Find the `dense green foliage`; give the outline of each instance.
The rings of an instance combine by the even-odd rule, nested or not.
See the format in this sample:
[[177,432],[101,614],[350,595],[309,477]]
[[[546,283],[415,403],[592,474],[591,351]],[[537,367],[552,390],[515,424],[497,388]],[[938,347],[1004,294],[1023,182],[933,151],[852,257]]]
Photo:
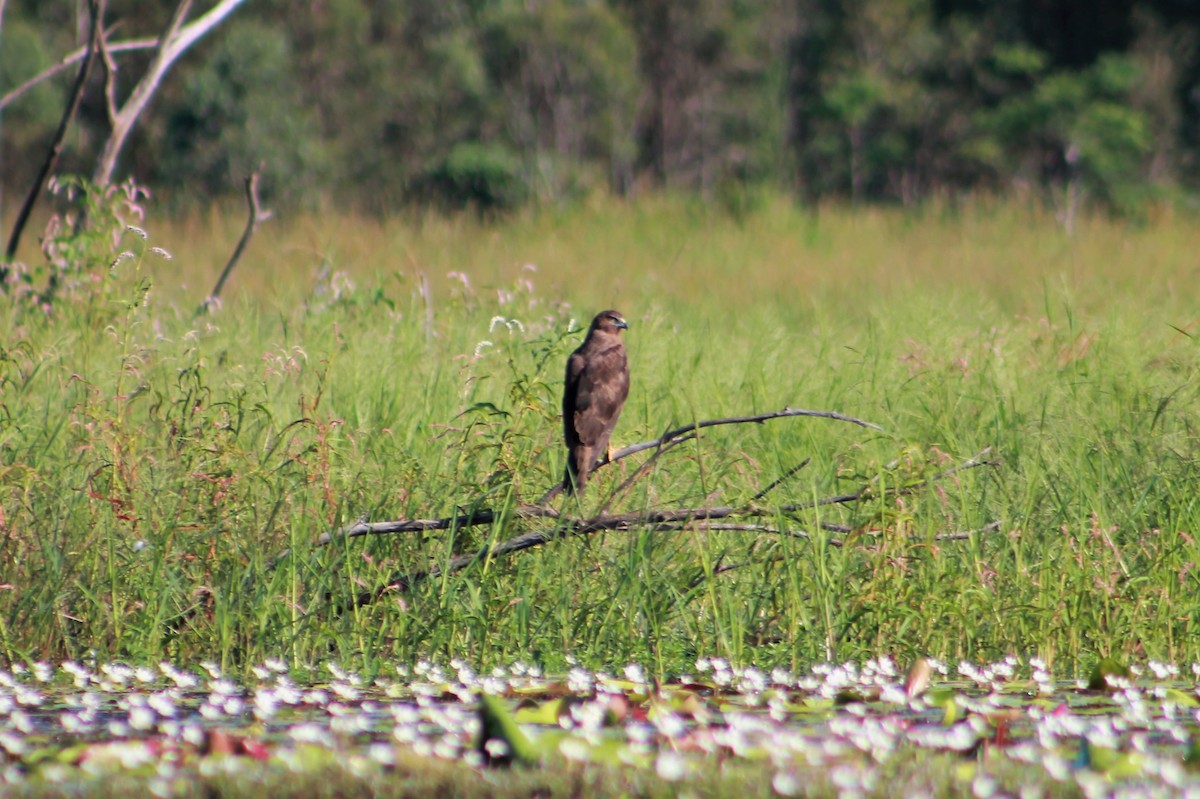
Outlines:
[[[491,228],[468,217],[378,224],[340,215],[266,228],[238,277],[259,295],[230,301],[212,316],[193,317],[200,295],[179,286],[208,284],[223,241],[190,227],[151,224],[148,242],[111,216],[122,243],[101,258],[99,234],[75,252],[107,266],[80,274],[51,266],[2,300],[0,366],[0,654],[7,658],[217,659],[231,667],[279,655],[300,664],[333,655],[348,663],[460,656],[482,666],[524,658],[561,670],[570,656],[592,665],[638,661],[668,673],[708,654],[768,664],[927,653],[949,659],[1036,653],[1068,673],[1103,655],[1184,662],[1198,658],[1197,347],[1193,283],[1195,226],[1167,217],[1134,229],[1085,217],[1073,238],[1050,219],[1008,207],[923,212],[798,212],[789,202],[768,200],[736,221],[698,204],[597,205],[585,212],[531,213]],[[633,389],[614,443],[623,446],[692,420],[794,407],[840,410],[882,424],[885,434],[815,418],[713,429],[657,462],[609,510],[743,504],[798,462],[812,462],[758,503],[774,507],[874,486],[867,501],[765,519],[768,527],[811,537],[742,530],[632,530],[561,541],[421,583],[353,611],[345,606],[360,591],[527,530],[554,527],[501,514],[491,526],[343,541],[314,550],[316,536],[358,519],[424,518],[536,500],[563,470],[558,402],[563,362],[593,309],[614,304],[629,318]],[[591,511],[634,469],[634,461],[600,475],[585,503]],[[988,448],[1000,465],[920,482]],[[945,541],[937,535],[978,530],[995,521],[1000,529]],[[848,535],[818,530],[821,521],[847,526]]]
[[[242,174],[264,162],[275,206],[327,198],[373,210],[428,199],[495,210],[527,202],[572,200],[598,190],[623,194],[649,187],[695,192],[742,206],[747,188],[768,185],[800,197],[911,202],[965,192],[1034,191],[1069,213],[1088,201],[1126,212],[1139,209],[1148,195],[1194,186],[1200,157],[1200,108],[1194,100],[1200,73],[1200,18],[1190,4],[1171,0],[1041,0],[793,0],[789,2],[574,0],[348,0],[303,4],[258,0],[239,9],[170,74],[124,158],[123,173],[180,202],[236,193]],[[7,92],[79,44],[84,3],[13,0],[6,7],[0,54],[0,88]],[[4,109],[0,182],[24,190],[47,144],[72,75],[68,70]],[[66,155],[66,170],[88,173],[107,125],[97,73]],[[110,0],[109,15],[120,41],[159,33],[173,4]],[[146,63],[146,51],[118,54],[117,96],[128,93]]]

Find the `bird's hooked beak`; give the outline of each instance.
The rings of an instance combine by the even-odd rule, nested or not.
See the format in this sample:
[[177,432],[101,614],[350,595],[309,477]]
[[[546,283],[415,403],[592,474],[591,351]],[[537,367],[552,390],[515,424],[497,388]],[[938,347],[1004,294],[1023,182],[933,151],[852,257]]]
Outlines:
[[616,327],[619,329],[626,330],[630,327],[624,318],[617,318],[615,321]]

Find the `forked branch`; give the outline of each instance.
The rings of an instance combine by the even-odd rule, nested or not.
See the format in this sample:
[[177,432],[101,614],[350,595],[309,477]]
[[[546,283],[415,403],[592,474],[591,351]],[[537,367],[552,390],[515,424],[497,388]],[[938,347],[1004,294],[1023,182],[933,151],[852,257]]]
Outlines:
[[[561,483],[553,487],[538,504],[523,504],[504,509],[482,508],[438,518],[367,522],[365,516],[341,530],[325,533],[315,543],[316,548],[364,536],[447,530],[494,524],[503,528],[508,520],[527,522],[545,520],[554,523],[549,529],[529,531],[454,557],[445,563],[394,574],[383,586],[359,593],[353,601],[357,606],[372,603],[390,591],[406,591],[425,580],[573,536],[641,528],[664,531],[689,528],[716,531],[762,533],[805,539],[812,537],[807,531],[789,529],[777,522],[823,506],[852,503],[881,495],[902,496],[968,469],[996,465],[985,450],[967,461],[897,488],[883,489],[877,477],[855,492],[798,503],[769,505],[758,504],[766,495],[809,463],[807,458],[754,495],[746,505],[656,509],[625,513],[608,513],[610,503],[649,471],[649,465],[671,448],[696,436],[696,431],[708,427],[731,424],[760,423],[771,419],[805,416],[845,421],[880,431],[880,426],[835,412],[786,408],[772,413],[707,420],[670,430],[655,440],[630,446],[616,452],[603,466],[647,449],[659,448],[655,455],[600,502],[600,509],[595,515],[573,517],[544,503],[561,489]],[[1000,528],[998,521],[976,531],[939,534],[936,539],[955,540]],[[851,528],[828,522],[817,522],[817,529],[843,536],[852,532]],[[288,549],[272,560],[267,569],[272,569],[293,553]],[[828,546],[845,546],[845,539],[826,538]],[[774,518],[776,525],[764,523]]]
[[185,25],[193,0],[180,0],[164,32],[158,39],[158,45],[145,72],[119,109],[110,107],[109,112],[112,123],[110,134],[103,146],[92,179],[101,190],[110,184],[117,160],[137,120],[150,101],[173,64],[198,40],[227,18],[244,0],[220,0],[210,9],[192,22]]

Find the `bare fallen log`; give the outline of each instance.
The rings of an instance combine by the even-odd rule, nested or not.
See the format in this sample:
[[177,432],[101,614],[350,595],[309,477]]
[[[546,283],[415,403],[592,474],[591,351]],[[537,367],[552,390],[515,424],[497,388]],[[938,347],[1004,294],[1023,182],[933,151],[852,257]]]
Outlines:
[[[583,536],[605,531],[625,531],[641,527],[663,530],[676,530],[693,524],[719,531],[723,526],[712,526],[713,520],[733,518],[757,518],[786,516],[825,505],[851,503],[874,494],[869,485],[857,492],[819,500],[771,507],[754,505],[652,510],[614,514],[603,514],[587,518],[567,518],[550,509],[531,506],[513,509],[509,514],[515,518],[553,518],[557,523],[553,529],[528,532],[453,558],[443,567],[435,566],[394,575],[381,587],[358,594],[354,603],[359,606],[372,603],[387,592],[408,590],[421,581],[447,573],[453,573],[479,562],[485,562],[572,536]],[[401,525],[400,529],[391,528],[388,532],[406,532],[418,529],[436,529],[492,523],[500,517],[495,511],[489,510],[442,519],[384,523],[380,525]],[[907,495],[922,487],[968,469],[998,464],[984,458],[985,451],[978,456],[893,492],[895,496]],[[811,535],[804,531],[785,530],[764,525],[740,525],[724,527],[810,539]],[[936,540],[959,540],[1000,528],[1000,522],[996,521],[978,530],[962,533],[939,534]],[[351,528],[344,536],[384,533],[383,529],[365,523]],[[838,539],[827,539],[828,545],[839,547],[846,543]],[[414,524],[430,525],[412,528]]]
[[[843,421],[876,430],[883,430],[879,425],[835,412],[785,408],[779,411],[756,415],[705,420],[671,430],[656,439],[628,446],[618,451],[595,467],[600,469],[632,455],[658,447],[657,457],[672,447],[691,439],[697,430],[713,426],[764,422],[771,419],[806,416]],[[435,519],[398,520],[370,523],[362,516],[354,523],[342,529],[321,534],[313,546],[322,547],[341,540],[373,535],[454,529],[495,523],[499,515],[493,509],[482,509]],[[521,504],[505,512],[509,517],[521,519],[558,518],[559,512],[545,505],[563,490],[564,484],[560,482],[550,488],[536,504]],[[809,463],[808,458],[754,496],[750,502],[757,501]],[[615,490],[601,507],[601,513],[609,507],[613,498],[645,472],[649,460]],[[292,554],[290,548],[277,555],[267,566],[270,571]],[[831,499],[823,502],[854,501],[857,495]]]
[[[899,487],[881,487],[876,477],[854,492],[797,503],[761,504],[763,497],[810,463],[807,458],[756,493],[745,505],[655,509],[621,513],[608,513],[613,500],[648,472],[649,464],[673,447],[696,436],[702,428],[730,424],[761,423],[771,419],[806,416],[844,421],[880,431],[880,426],[835,412],[786,408],[772,413],[701,421],[668,431],[656,439],[622,448],[597,469],[653,447],[657,452],[604,498],[593,516],[575,517],[545,504],[561,490],[562,483],[555,485],[537,504],[519,504],[504,508],[478,508],[436,518],[368,522],[364,516],[345,528],[322,534],[315,543],[315,548],[364,536],[450,530],[514,521],[523,522],[546,521],[554,523],[547,529],[528,531],[468,553],[458,554],[445,563],[394,574],[382,586],[358,593],[353,602],[359,606],[372,603],[388,592],[406,591],[425,580],[573,536],[584,536],[606,531],[622,531],[640,528],[669,531],[687,528],[780,535],[804,539],[813,537],[809,532],[753,520],[772,519],[795,519],[798,515],[822,507],[852,503],[881,495],[902,496],[967,469],[996,465],[986,449],[974,457],[925,478]],[[1000,528],[997,521],[977,531],[939,534],[936,539],[957,540]],[[818,521],[817,529],[844,536],[855,532],[848,526]],[[269,563],[269,571],[293,553],[287,549]],[[847,543],[839,538],[826,538],[827,546],[840,547]],[[894,462],[884,468],[889,471],[898,465]]]

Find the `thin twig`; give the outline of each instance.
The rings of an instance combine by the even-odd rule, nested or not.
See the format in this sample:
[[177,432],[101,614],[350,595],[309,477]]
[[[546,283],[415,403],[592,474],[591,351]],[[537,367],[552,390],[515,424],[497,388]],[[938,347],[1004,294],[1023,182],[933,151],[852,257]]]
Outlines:
[[771,491],[786,480],[793,476],[808,465],[811,462],[811,458],[807,458],[786,472],[757,493],[749,500],[752,503],[759,501]]
[[685,440],[686,439],[677,439],[666,442],[655,450],[654,454],[644,462],[618,486],[612,490],[597,512],[597,516],[607,513],[613,502],[638,480],[641,476],[648,472],[650,468],[660,457]]
[[964,532],[944,533],[936,535],[934,539],[940,541],[961,540],[965,540],[974,536],[996,531],[1000,529],[1002,525],[1001,520],[996,520],[980,528]]
[[210,294],[198,309],[198,313],[203,313],[218,303],[222,289],[231,273],[238,262],[260,224],[271,218],[272,212],[262,209],[258,193],[259,172],[255,171],[245,179],[245,191],[248,209],[247,223],[242,235]]
[[667,432],[657,439],[628,446],[614,453],[608,462],[613,462],[641,451],[655,447],[678,436],[707,427],[723,425],[751,423],[761,423],[772,419],[804,416],[830,419],[847,422],[879,431],[884,428],[874,423],[832,411],[821,411],[790,408],[786,407],[778,411],[750,416],[721,418],[693,423]]
[[[1000,466],[1000,461],[984,458],[992,450],[989,446],[971,458],[912,484],[896,490],[897,495],[904,496],[925,485],[942,480],[963,471],[984,466]],[[782,513],[792,513],[835,504],[847,504],[861,500],[873,492],[878,477],[872,479],[870,483],[857,491],[850,493],[807,502],[782,505],[777,508]]]

